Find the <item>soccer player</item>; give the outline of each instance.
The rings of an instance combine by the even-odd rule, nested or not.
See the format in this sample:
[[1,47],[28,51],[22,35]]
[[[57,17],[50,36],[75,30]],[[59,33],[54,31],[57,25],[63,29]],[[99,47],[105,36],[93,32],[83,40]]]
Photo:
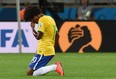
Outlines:
[[[55,53],[55,48],[54,48],[56,45],[59,37],[58,32],[55,21],[54,20],[52,17],[45,15],[42,13],[40,8],[38,7],[40,6],[28,6],[25,10],[24,17],[25,21],[31,21],[31,29],[32,27],[33,34],[38,41],[38,44],[37,53],[33,58],[29,66],[29,69],[27,73],[28,76],[34,76],[43,75],[51,71],[55,71],[62,76],[64,76],[64,72],[63,70],[60,62],[57,62],[51,65],[47,66],[46,66],[49,61],[54,57]],[[34,30],[35,24],[38,24],[38,31],[36,31]]]

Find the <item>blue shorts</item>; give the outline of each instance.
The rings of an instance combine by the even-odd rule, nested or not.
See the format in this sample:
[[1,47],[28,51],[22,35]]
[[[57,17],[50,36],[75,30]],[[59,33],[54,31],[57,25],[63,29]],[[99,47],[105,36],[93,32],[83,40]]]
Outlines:
[[36,54],[33,58],[29,66],[29,68],[34,69],[32,70],[36,70],[42,67],[46,66],[46,65],[54,56],[55,55],[47,56]]

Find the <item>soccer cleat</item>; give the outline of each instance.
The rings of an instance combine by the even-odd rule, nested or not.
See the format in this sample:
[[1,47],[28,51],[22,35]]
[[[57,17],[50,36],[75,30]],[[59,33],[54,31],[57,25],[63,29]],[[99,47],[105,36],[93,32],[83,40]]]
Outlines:
[[60,62],[56,62],[55,64],[57,65],[56,70],[56,71],[59,75],[64,76],[64,71],[63,70]]

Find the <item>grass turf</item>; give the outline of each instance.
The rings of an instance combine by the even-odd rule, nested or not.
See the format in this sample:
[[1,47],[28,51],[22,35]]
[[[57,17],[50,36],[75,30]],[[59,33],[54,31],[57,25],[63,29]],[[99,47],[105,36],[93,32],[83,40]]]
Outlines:
[[116,53],[86,53],[82,54],[72,53],[64,53],[66,54],[61,53],[57,53],[55,57],[49,64],[51,64],[57,61],[61,61],[63,66],[63,68],[65,71],[65,76],[63,77],[60,76],[55,72],[54,71],[47,74],[43,76],[34,76],[36,77],[30,76],[26,76],[26,72],[29,64],[31,60],[34,55],[35,54],[0,54],[0,79],[116,79]]

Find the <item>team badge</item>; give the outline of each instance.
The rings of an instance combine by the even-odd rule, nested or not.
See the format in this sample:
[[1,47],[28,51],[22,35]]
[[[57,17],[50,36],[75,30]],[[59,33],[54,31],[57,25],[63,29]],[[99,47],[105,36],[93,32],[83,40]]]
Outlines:
[[38,27],[40,27],[44,26],[43,25],[42,21],[41,23],[40,21],[38,25],[40,26]]

